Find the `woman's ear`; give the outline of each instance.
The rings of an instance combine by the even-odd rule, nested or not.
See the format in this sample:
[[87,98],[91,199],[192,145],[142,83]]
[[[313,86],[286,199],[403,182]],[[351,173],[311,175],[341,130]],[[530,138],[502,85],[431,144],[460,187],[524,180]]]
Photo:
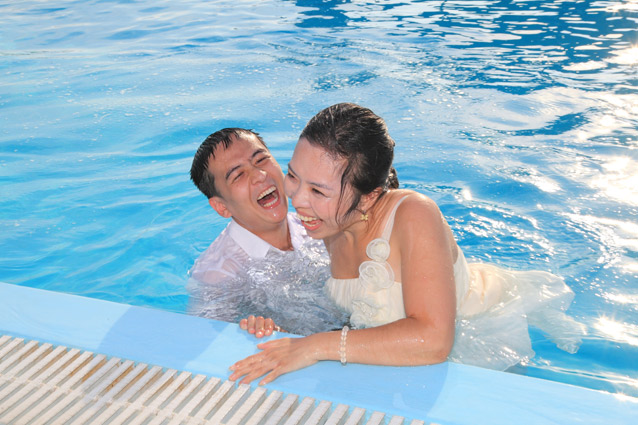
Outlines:
[[224,201],[221,197],[216,196],[212,196],[214,197],[209,198],[209,203],[212,208],[221,216],[225,218],[230,218],[232,215],[230,211],[227,208]]
[[375,203],[381,194],[383,189],[379,187],[374,190],[368,194],[362,195],[359,205],[358,209],[363,212],[367,212]]

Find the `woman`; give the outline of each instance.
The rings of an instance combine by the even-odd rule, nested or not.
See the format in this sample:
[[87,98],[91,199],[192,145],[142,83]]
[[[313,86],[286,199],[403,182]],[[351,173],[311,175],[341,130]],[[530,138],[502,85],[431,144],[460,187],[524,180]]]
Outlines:
[[[285,190],[310,236],[324,240],[331,259],[331,277],[325,285],[329,295],[351,314],[352,329],[315,334],[302,338],[285,338],[258,344],[262,351],[231,366],[231,379],[247,383],[266,374],[259,384],[266,384],[282,374],[325,360],[387,365],[424,365],[438,363],[448,359],[502,370],[534,355],[527,328],[529,322],[550,333],[562,349],[576,351],[584,328],[563,313],[574,296],[561,278],[545,272],[512,272],[489,265],[475,264],[468,265],[437,205],[429,198],[416,192],[398,189],[398,181],[392,165],[394,145],[383,120],[368,109],[347,102],[326,108],[310,120],[299,138],[285,180]],[[241,326],[251,332],[270,333],[272,322],[252,319]]]

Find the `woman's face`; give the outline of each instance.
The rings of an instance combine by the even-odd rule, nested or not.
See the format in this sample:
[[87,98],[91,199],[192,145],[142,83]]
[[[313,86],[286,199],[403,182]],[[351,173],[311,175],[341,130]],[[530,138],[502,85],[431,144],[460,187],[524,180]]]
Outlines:
[[[349,221],[343,222],[343,215],[354,198],[352,190],[347,184],[340,208],[339,203],[341,196],[341,176],[347,163],[346,159],[334,159],[324,150],[319,147],[311,145],[305,138],[301,138],[296,145],[292,158],[289,164],[284,184],[285,191],[309,235],[316,239],[321,239],[335,235],[350,224]],[[337,216],[340,221],[342,225],[337,224]]]

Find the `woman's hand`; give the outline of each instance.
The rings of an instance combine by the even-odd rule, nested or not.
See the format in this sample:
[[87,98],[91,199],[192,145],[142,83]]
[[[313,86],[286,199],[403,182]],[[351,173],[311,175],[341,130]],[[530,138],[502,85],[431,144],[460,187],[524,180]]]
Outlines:
[[236,363],[229,368],[233,372],[229,378],[232,382],[243,377],[240,383],[247,384],[260,377],[267,374],[259,383],[260,386],[271,382],[278,377],[283,374],[309,366],[320,360],[315,349],[312,346],[311,337],[301,338],[285,338],[258,344],[257,347],[263,351],[248,357]]
[[264,318],[261,316],[256,317],[251,314],[248,318],[242,319],[239,323],[240,328],[249,332],[247,333],[254,334],[256,338],[261,338],[265,336],[269,336],[275,331],[281,331],[285,332],[278,326],[274,322],[271,318]]

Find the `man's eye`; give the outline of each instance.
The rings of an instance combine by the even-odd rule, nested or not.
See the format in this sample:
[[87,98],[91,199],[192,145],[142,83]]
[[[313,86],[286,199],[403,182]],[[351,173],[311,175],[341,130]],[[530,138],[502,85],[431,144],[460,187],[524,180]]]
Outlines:
[[264,157],[260,157],[256,159],[256,163],[258,164],[262,163],[269,158],[266,156],[262,156]]
[[238,180],[241,176],[243,176],[244,173],[242,172],[237,173],[233,178],[232,181],[234,182]]

